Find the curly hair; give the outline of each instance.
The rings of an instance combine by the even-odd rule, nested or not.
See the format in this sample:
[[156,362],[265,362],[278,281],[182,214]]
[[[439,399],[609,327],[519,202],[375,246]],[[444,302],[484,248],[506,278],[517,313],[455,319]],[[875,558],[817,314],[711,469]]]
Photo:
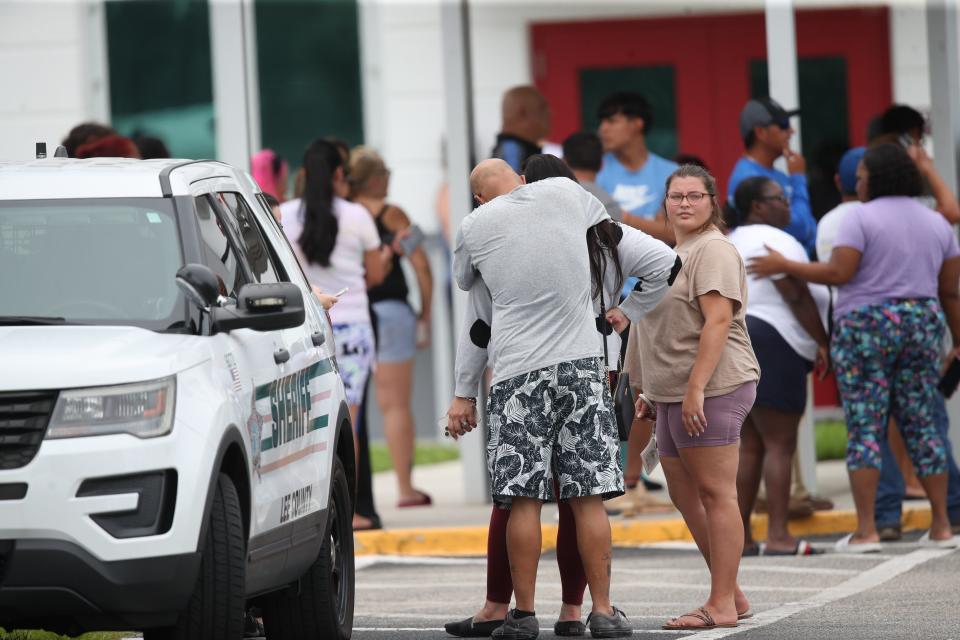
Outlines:
[[923,190],[922,180],[918,168],[902,146],[896,144],[888,143],[868,149],[864,155],[862,160],[868,173],[867,192],[867,201],[882,197],[900,196],[913,197],[921,195]]

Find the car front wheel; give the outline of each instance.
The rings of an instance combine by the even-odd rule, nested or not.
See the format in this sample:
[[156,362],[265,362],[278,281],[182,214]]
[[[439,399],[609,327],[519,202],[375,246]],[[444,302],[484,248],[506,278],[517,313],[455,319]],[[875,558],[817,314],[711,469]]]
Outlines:
[[172,627],[146,630],[143,640],[237,640],[242,637],[245,600],[245,569],[244,565],[245,539],[240,501],[234,484],[226,474],[219,474],[203,547],[201,565],[192,596],[185,610],[179,614],[176,625]]

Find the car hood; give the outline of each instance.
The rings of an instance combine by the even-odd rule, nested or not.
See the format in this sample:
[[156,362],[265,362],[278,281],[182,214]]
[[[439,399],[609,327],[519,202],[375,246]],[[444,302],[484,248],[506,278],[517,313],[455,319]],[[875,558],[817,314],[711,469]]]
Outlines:
[[0,327],[0,390],[55,389],[110,385],[149,380],[169,376],[201,363],[210,358],[205,338],[179,334],[163,334],[140,328],[117,326],[16,326]]

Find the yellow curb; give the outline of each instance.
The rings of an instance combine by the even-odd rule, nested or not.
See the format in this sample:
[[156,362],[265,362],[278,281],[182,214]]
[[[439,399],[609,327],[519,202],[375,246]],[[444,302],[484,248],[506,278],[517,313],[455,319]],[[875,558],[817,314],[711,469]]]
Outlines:
[[[487,526],[473,526],[467,527],[402,529],[355,532],[355,555],[446,556],[485,556],[487,549]],[[692,537],[680,517],[659,520],[611,521],[613,546],[628,547],[658,542],[691,541]],[[795,536],[816,536],[850,532],[856,528],[856,515],[854,511],[823,511],[803,519],[790,521],[789,530]],[[902,525],[904,531],[930,528],[931,510],[926,507],[904,510]],[[542,528],[542,550],[548,551],[556,548],[557,524],[545,524]],[[767,517],[763,515],[752,518],[752,529],[755,537],[762,539],[766,537]]]

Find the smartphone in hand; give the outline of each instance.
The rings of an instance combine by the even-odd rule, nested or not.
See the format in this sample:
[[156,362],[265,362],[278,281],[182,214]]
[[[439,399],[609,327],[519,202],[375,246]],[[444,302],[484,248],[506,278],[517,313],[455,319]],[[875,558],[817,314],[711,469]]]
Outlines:
[[409,233],[399,239],[399,243],[404,255],[409,257],[420,245],[424,239],[424,234],[421,228],[417,225],[413,225],[408,228]]

